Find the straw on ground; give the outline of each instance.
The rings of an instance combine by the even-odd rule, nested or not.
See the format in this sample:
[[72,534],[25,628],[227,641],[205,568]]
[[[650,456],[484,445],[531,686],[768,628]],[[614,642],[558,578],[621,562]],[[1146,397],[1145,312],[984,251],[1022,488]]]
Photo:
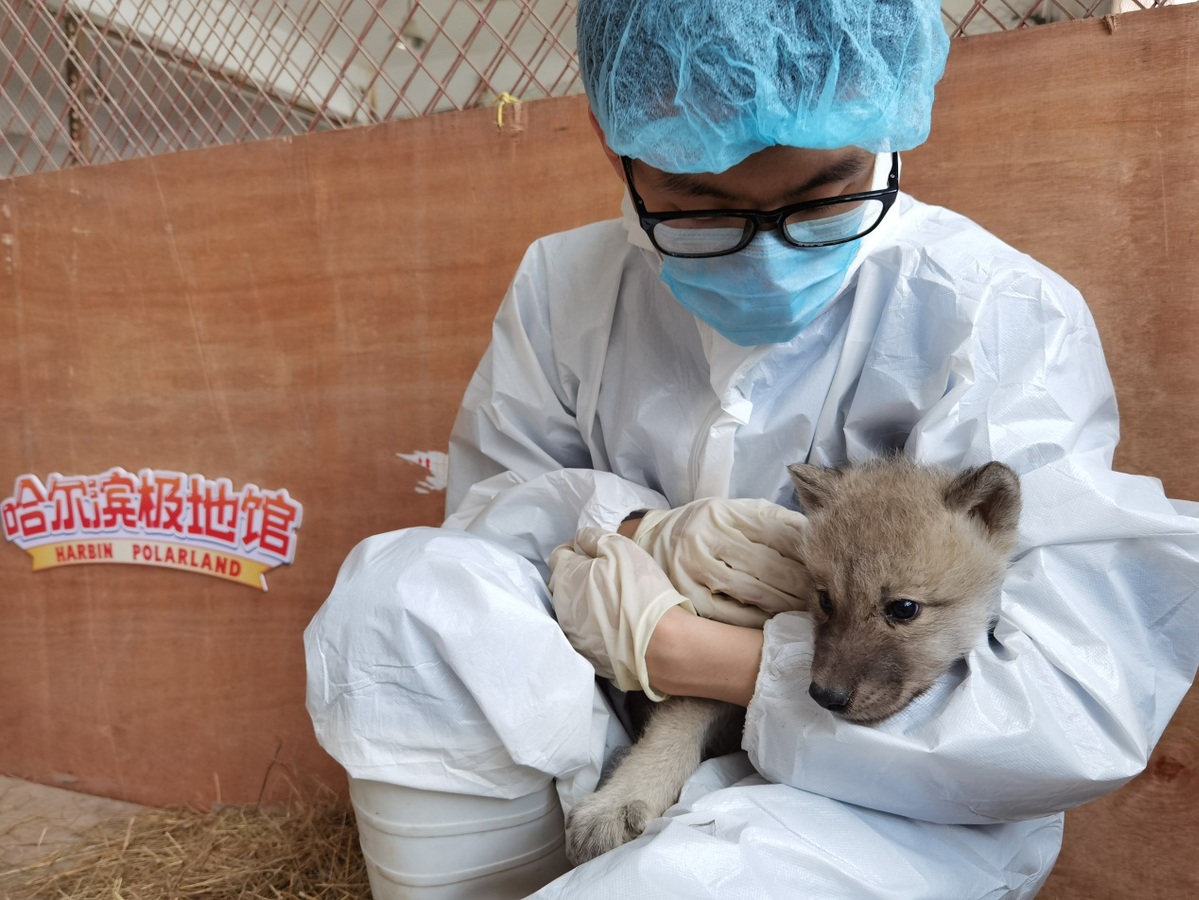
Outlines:
[[251,806],[231,806],[210,812],[177,809],[149,809],[132,817],[98,825],[80,834],[78,842],[33,864],[0,873],[0,899],[13,900],[227,900],[369,900],[370,892],[352,811],[337,803],[275,810]]

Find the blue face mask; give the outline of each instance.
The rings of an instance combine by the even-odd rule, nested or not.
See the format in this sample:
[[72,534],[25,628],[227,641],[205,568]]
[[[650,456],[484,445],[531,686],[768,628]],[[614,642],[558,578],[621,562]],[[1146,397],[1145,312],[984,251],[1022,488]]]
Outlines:
[[785,243],[772,233],[763,231],[743,250],[727,256],[691,259],[663,255],[661,278],[683,306],[735,344],[743,346],[789,342],[830,305],[838,292],[860,244],[860,240],[825,247],[797,248]]

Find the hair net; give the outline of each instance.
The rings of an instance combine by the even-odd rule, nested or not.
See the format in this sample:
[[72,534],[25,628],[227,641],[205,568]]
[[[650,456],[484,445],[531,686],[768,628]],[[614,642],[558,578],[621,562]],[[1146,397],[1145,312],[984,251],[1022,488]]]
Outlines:
[[922,143],[928,134],[934,86],[942,74],[949,44],[937,0],[580,0],[577,20],[580,69],[592,109],[612,150],[671,172],[721,172],[766,146],[781,145],[823,149],[856,146],[877,152],[909,149]]

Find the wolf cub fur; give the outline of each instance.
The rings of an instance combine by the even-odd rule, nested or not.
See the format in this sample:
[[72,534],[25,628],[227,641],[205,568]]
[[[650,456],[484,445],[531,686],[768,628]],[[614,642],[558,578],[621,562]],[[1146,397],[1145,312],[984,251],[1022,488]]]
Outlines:
[[[814,616],[815,649],[809,694],[816,703],[848,721],[866,725],[882,721],[905,707],[966,653],[997,617],[999,588],[1015,545],[1020,505],[1020,481],[1011,469],[997,461],[956,474],[893,458],[837,469],[798,464],[788,467],[808,523],[796,533],[794,560],[808,571],[809,589],[796,608]],[[717,701],[679,697],[656,704],[640,737],[600,790],[577,803],[567,822],[567,853],[576,865],[637,837],[649,822],[675,803],[684,784],[704,758],[738,749],[745,710]]]

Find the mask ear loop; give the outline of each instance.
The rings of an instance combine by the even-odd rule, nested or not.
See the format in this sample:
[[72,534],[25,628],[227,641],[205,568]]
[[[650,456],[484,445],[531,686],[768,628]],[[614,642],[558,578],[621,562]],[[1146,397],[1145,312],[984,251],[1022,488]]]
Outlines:
[[[873,231],[861,239],[842,286],[855,274],[860,263],[876,244],[884,237],[899,214],[900,201],[897,199],[886,213],[883,219]],[[871,190],[884,190],[888,185],[888,179],[890,174],[892,153],[888,151],[876,154]],[[902,154],[899,153],[897,177],[902,171]]]
[[650,251],[661,263],[661,255],[641,226],[639,218],[634,207],[626,184],[621,201],[621,222],[627,234],[629,243],[636,247]]
[[[890,151],[877,153],[875,158],[872,179],[871,190],[882,190],[886,188],[891,168],[891,158],[892,154]],[[902,168],[902,155],[900,155],[899,164],[899,169],[900,175]]]

